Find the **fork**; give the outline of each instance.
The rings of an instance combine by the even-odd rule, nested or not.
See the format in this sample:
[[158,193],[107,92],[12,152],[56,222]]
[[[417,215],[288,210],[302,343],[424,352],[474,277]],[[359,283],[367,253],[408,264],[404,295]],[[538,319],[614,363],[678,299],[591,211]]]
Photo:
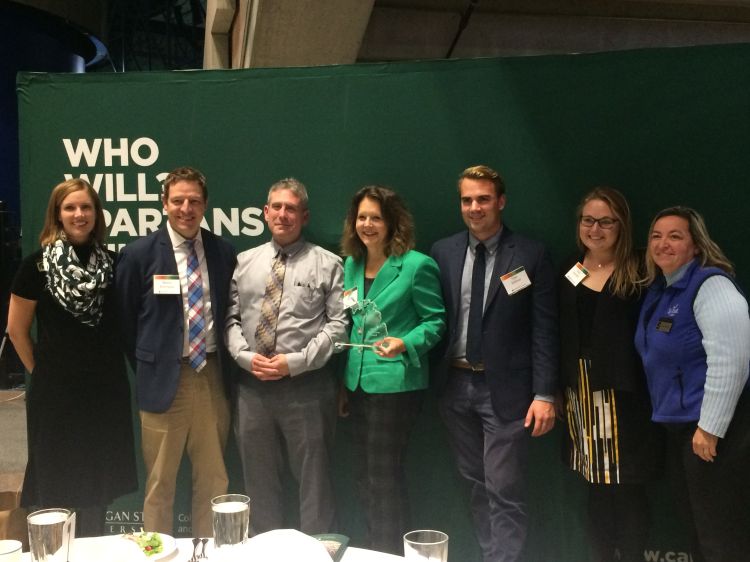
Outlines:
[[204,538],[200,539],[201,543],[202,543],[201,554],[196,558],[199,560],[204,559],[208,559],[208,557],[206,554],[206,547],[208,540],[207,538]]
[[197,554],[198,550],[198,546],[200,543],[200,539],[198,538],[193,538],[192,540],[194,547],[193,555],[192,556],[188,561],[189,562],[197,562],[198,557]]

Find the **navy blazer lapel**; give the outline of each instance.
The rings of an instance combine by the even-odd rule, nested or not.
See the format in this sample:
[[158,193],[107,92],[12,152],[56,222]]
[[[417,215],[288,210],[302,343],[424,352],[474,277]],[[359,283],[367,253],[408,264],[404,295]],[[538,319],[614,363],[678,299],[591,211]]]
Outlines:
[[451,306],[454,319],[458,317],[461,298],[461,288],[463,272],[469,239],[468,231],[465,231],[462,236],[457,237],[453,253],[453,258],[450,262],[448,277],[449,277]]
[[[161,267],[155,273],[163,276],[163,274],[179,276],[172,241],[166,225],[159,231],[158,247],[160,254]],[[175,299],[181,310],[183,305],[182,294],[176,294]]]
[[503,231],[499,240],[492,274],[485,307],[485,311],[488,309],[490,304],[495,297],[502,283],[500,277],[510,271],[515,245],[513,241],[512,233],[507,227],[503,227]]
[[403,256],[389,256],[384,263],[380,270],[377,274],[368,294],[366,298],[370,300],[375,300],[380,293],[397,278],[401,270],[403,260]]
[[157,274],[164,274],[177,275],[178,273],[177,266],[171,239],[167,227],[165,226],[160,229],[158,241],[161,261],[164,271],[158,271]]

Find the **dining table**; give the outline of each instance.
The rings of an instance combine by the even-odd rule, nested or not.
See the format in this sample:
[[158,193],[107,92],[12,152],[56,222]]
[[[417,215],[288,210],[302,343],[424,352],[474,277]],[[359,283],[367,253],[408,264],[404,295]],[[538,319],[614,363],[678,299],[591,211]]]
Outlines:
[[[195,550],[193,539],[189,538],[179,538],[173,539],[169,536],[164,542],[167,552],[157,555],[147,557],[134,548],[136,544],[120,535],[109,535],[98,537],[78,538],[74,539],[68,561],[63,558],[55,558],[55,562],[102,562],[189,562]],[[404,561],[403,557],[361,548],[347,547],[340,562],[393,562]],[[206,558],[201,558],[197,562],[213,562],[219,558],[214,556],[213,539],[207,539],[205,547]],[[30,552],[23,552],[21,562],[31,562]],[[251,562],[277,562],[270,556],[267,561],[254,559]]]

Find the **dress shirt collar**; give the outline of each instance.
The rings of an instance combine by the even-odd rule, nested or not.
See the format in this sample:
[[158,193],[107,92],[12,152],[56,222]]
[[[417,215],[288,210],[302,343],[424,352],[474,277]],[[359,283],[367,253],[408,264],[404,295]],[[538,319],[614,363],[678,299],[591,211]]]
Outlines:
[[[496,251],[498,247],[500,238],[503,231],[503,227],[501,226],[497,233],[492,236],[486,240],[481,243],[483,243],[488,254],[493,255]],[[469,244],[473,253],[476,251],[476,246],[481,242],[474,237],[470,232],[469,235]]]
[[681,266],[676,270],[669,274],[664,274],[665,281],[665,285],[668,287],[673,285],[680,281],[684,276],[688,270],[695,260],[694,258],[687,263]]
[[274,250],[274,257],[278,256],[281,251],[288,257],[294,256],[298,252],[304,247],[305,243],[304,237],[300,236],[296,241],[286,246],[279,245],[276,241],[272,239],[271,243]]
[[[167,221],[167,229],[172,245],[173,249],[176,249],[182,245],[187,239],[180,234],[172,228],[170,223]],[[201,230],[199,229],[197,234],[194,239],[199,245],[202,245],[202,239]]]

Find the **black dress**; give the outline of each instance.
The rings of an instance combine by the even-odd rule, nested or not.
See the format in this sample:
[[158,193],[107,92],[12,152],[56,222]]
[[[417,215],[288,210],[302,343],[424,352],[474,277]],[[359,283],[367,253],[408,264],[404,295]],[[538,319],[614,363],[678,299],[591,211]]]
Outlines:
[[[602,366],[592,361],[590,352],[591,332],[596,309],[603,300],[609,297],[606,291],[596,292],[581,284],[576,287],[580,343],[576,381],[566,380],[565,399],[568,428],[566,435],[568,465],[592,484],[628,484],[645,482],[655,477],[658,472],[662,461],[661,456],[660,429],[650,420],[651,412],[650,400],[644,384],[633,384],[627,391],[613,386],[599,387],[595,368]],[[628,316],[609,317],[608,322],[628,322]],[[633,374],[634,378],[644,376],[638,368]],[[638,302],[634,299],[633,305],[637,310]]]
[[[31,376],[27,399],[28,459],[21,501],[22,506],[82,508],[107,505],[115,498],[137,489],[130,388],[122,352],[118,343],[118,329],[115,314],[114,286],[106,288],[103,319],[96,328],[81,323],[55,300],[46,287],[46,275],[42,267],[41,249],[23,261],[13,282],[12,293],[23,298],[36,301],[36,343],[34,349],[35,367]],[[80,262],[87,263],[90,253],[90,247],[76,247]]]
[[[567,429],[565,433],[565,454],[568,465],[592,484],[638,484],[648,482],[660,475],[663,464],[663,431],[651,421],[651,404],[642,365],[633,342],[640,304],[639,297],[621,298],[612,293],[610,278],[601,292],[593,291],[581,283],[575,286],[562,277],[559,288],[561,351],[561,375],[566,399]],[[577,262],[573,258],[566,266]]]
[[560,284],[561,373],[564,386],[567,423],[565,449],[567,464],[587,481],[587,527],[592,560],[633,562],[642,561],[650,527],[650,511],[645,483],[660,474],[663,461],[662,429],[650,421],[651,407],[642,367],[633,342],[640,303],[638,297],[620,298],[613,294],[610,277],[601,292],[593,291],[582,283],[575,286],[563,278]]

